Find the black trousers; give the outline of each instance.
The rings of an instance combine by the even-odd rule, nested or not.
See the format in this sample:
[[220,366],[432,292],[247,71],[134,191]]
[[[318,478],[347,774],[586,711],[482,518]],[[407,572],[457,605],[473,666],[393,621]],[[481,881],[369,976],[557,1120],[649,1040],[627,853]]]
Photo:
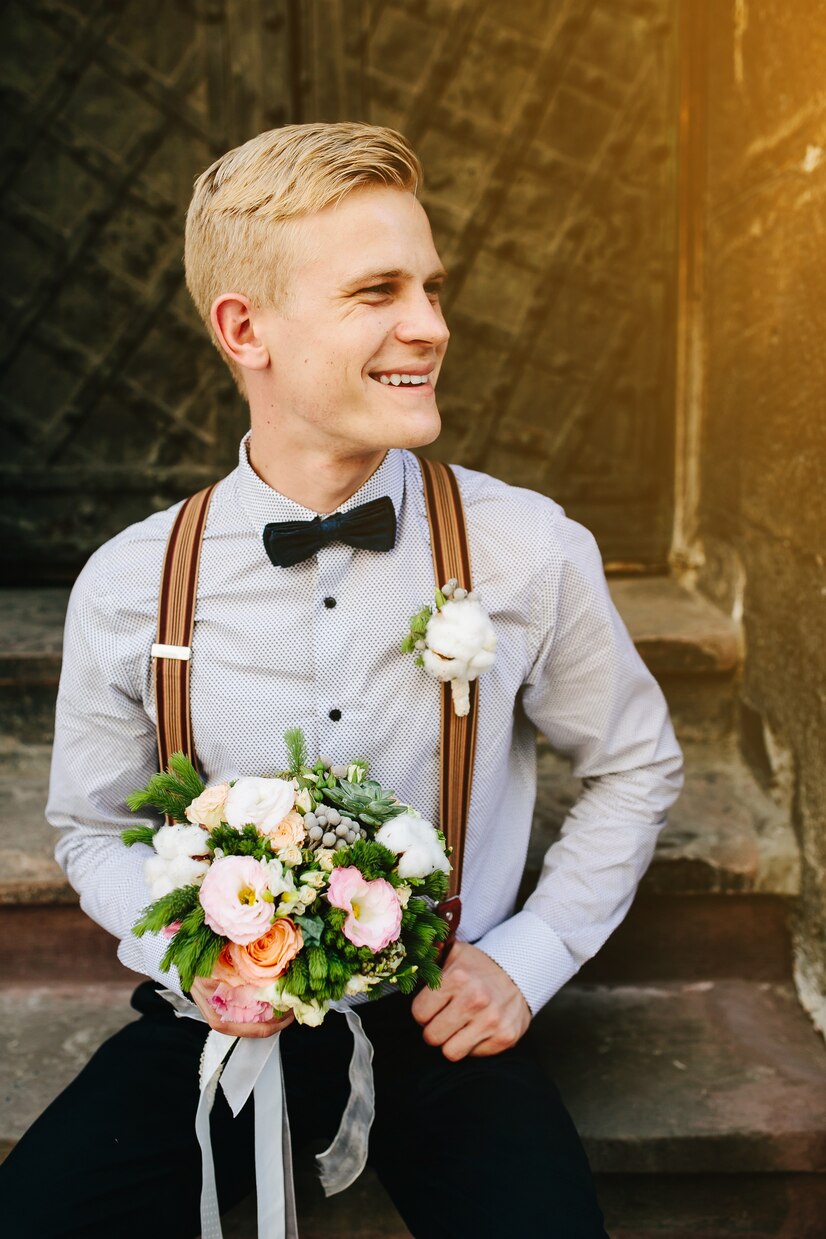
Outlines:
[[[533,1239],[606,1239],[584,1150],[556,1089],[538,1069],[527,1038],[503,1054],[451,1063],[424,1042],[410,1011],[410,999],[394,996],[359,1008],[375,1052],[376,1117],[371,1135],[370,1161],[415,1239],[498,1239],[507,1234]],[[199,1055],[208,1029],[202,1022],[177,1018],[150,982],[137,988],[131,1001],[142,1017],[107,1040],[72,1084],[43,1113],[0,1168],[0,1214],[6,1239],[89,1237],[93,1239],[186,1239],[199,1234],[200,1153],[194,1133]],[[344,1019],[332,1014],[318,1030],[292,1025],[280,1035],[293,1146],[334,1136],[346,1101],[352,1040]],[[229,1209],[254,1188],[252,1101],[234,1120],[220,1090],[211,1117],[220,1206]]]

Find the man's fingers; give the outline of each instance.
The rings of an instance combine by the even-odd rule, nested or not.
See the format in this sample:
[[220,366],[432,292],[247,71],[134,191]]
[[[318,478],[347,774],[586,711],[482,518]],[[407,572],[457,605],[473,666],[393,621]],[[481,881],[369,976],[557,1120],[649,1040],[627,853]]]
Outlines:
[[486,1032],[480,1030],[477,1021],[471,1021],[448,1038],[442,1045],[442,1052],[445,1058],[451,1061],[458,1061],[477,1052],[477,1047],[484,1043],[487,1038]]
[[472,1018],[471,1014],[465,1011],[455,1001],[448,1004],[423,1026],[423,1038],[430,1046],[442,1046],[453,1036],[459,1032]]
[[411,1010],[414,1018],[421,1025],[425,1025],[447,1005],[451,999],[450,991],[444,984],[438,989],[423,988],[417,995],[412,1005]]
[[222,1020],[220,1014],[208,1001],[217,988],[218,982],[211,978],[196,977],[192,983],[191,996],[211,1029],[235,1037],[255,1038],[270,1037],[288,1026],[295,1018],[291,1010],[283,1017],[260,1023],[239,1023]]
[[219,1017],[214,1022],[210,1020],[210,1027],[229,1036],[251,1038],[263,1038],[272,1036],[279,1032],[290,1024],[294,1018],[291,1012],[288,1018],[276,1021],[248,1023],[239,1023],[223,1021]]

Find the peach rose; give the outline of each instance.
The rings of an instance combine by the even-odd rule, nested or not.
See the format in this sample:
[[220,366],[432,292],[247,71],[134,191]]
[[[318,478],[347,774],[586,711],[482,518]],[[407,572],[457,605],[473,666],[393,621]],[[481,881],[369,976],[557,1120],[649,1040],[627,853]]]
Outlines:
[[[287,967],[303,946],[303,937],[301,931],[288,917],[277,919],[265,934],[255,941],[243,946],[235,943],[229,943],[225,949],[234,971],[241,983],[262,985],[271,982],[285,971]],[[239,984],[222,975],[219,979],[226,980],[231,984]],[[212,976],[218,976],[217,967]]]
[[221,951],[210,978],[231,986],[240,986],[246,983],[236,970],[227,944]]
[[220,825],[223,818],[224,807],[230,788],[228,782],[208,787],[185,809],[185,815],[191,823],[201,825],[211,830]]
[[292,845],[299,845],[304,841],[306,833],[302,815],[293,809],[273,827],[262,832],[267,836],[276,850]]

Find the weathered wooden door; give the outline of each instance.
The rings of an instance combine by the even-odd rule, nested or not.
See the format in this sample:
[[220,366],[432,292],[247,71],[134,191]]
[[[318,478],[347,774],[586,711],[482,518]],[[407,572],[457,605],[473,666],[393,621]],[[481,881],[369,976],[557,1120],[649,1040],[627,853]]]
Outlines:
[[669,548],[672,504],[676,94],[676,0],[419,0],[285,0],[251,5],[232,0],[106,0],[102,3],[20,1],[4,10],[6,45],[1,78],[8,125],[2,157],[5,328],[0,353],[3,376],[3,551],[7,581],[71,579],[90,550],[119,529],[231,468],[246,413],[188,301],[181,269],[183,219],[193,178],[216,154],[264,128],[294,120],[364,118],[402,129],[421,153],[428,181],[424,197],[451,277],[445,301],[453,336],[441,386],[445,430],[437,454],[552,494],[595,531],[607,561],[662,566]]

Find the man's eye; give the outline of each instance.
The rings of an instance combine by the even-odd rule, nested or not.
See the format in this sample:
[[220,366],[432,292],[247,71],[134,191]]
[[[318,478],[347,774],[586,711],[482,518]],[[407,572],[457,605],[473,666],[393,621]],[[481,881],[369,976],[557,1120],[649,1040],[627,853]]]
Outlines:
[[392,291],[390,284],[382,284],[368,287],[358,290],[363,294],[389,295]]

